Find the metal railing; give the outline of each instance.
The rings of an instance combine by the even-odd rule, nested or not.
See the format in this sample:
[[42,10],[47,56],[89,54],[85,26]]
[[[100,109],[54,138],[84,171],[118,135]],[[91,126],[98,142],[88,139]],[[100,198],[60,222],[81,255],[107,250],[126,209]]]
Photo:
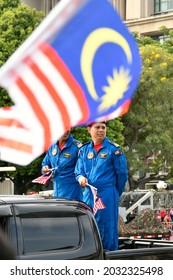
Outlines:
[[136,209],[136,208],[141,206],[141,205],[146,199],[150,198],[150,205],[149,205],[152,210],[153,208],[153,198],[154,192],[152,191],[147,192],[142,198],[141,198],[129,208],[126,210],[125,214],[127,215],[132,211]]

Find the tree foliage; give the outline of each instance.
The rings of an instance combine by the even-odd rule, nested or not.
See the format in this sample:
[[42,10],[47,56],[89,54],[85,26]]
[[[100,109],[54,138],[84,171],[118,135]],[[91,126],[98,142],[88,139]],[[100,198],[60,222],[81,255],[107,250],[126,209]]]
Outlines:
[[14,1],[8,0],[0,0],[0,17],[2,13],[3,14],[5,10],[9,10],[11,8],[17,8],[21,3],[21,1],[19,0],[12,0]]
[[9,57],[22,43],[32,32],[38,25],[41,22],[43,18],[43,12],[40,12],[35,9],[30,8],[30,7],[23,4],[24,5],[18,5],[18,6],[14,8],[4,9],[0,16],[0,35],[1,33],[0,40],[0,65],[1,67],[4,63]]
[[[171,151],[173,150],[173,117],[172,113],[173,107],[172,103],[173,97],[173,89],[172,85],[173,79],[173,58],[170,52],[170,48],[166,47],[166,43],[162,45],[148,37],[138,38],[138,40],[142,61],[142,72],[139,86],[133,99],[129,112],[123,116],[123,121],[125,128],[124,133],[125,141],[125,145],[127,149],[126,154],[128,159],[130,187],[133,189],[152,179],[161,178],[160,173],[162,171],[168,172],[165,179],[171,178],[173,166],[173,155]],[[138,180],[134,180],[134,176],[139,170],[141,175]],[[147,173],[151,173],[150,175],[146,176]]]

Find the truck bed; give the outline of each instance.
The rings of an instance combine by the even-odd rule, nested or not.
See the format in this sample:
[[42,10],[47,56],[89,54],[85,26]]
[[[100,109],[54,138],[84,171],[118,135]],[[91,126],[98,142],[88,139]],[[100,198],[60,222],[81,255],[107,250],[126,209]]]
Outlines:
[[147,239],[137,239],[133,238],[135,239],[127,239],[119,240],[119,250],[115,252],[116,251],[109,252],[105,252],[105,258],[113,260],[114,259],[123,260],[121,259],[132,260],[172,260],[173,258],[173,242],[171,241],[165,240]]

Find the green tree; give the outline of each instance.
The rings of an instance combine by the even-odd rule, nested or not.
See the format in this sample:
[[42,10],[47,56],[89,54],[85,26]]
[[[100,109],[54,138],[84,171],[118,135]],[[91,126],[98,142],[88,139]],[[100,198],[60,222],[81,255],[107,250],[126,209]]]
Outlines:
[[12,0],[14,1],[8,0],[0,0],[0,15],[4,13],[4,10],[12,8],[14,8],[18,7],[21,3],[21,1],[19,0]]
[[163,45],[163,46],[168,52],[172,54],[173,52],[173,30],[170,30],[168,34],[169,35],[169,39],[165,40],[164,44]]
[[[21,3],[20,0],[0,0],[0,66],[2,66],[11,55],[25,40],[41,22],[45,16],[43,12],[39,11]],[[26,167],[16,166],[17,170],[6,175],[13,179],[15,184],[15,188],[16,192],[21,193],[25,193],[30,186],[30,181],[37,176],[40,171],[40,167],[41,157]],[[11,99],[5,89],[0,88],[0,107],[9,106],[13,104]],[[11,166],[11,163],[0,162],[0,166]],[[5,174],[0,174],[2,178]]]
[[[173,117],[172,113],[173,107],[172,103],[173,97],[173,89],[172,85],[173,79],[173,60],[168,42],[163,45],[147,37],[140,38],[136,38],[140,47],[140,51],[142,60],[142,72],[139,86],[134,97],[130,108],[127,114],[123,116],[123,122],[125,127],[124,132],[126,151],[129,169],[129,176],[130,188],[134,189],[153,179],[162,179],[160,171],[165,171],[169,173],[163,179],[167,179],[172,177],[173,163],[173,140]],[[138,170],[140,175],[138,180],[134,176]],[[146,173],[151,173],[150,176],[146,177]]]

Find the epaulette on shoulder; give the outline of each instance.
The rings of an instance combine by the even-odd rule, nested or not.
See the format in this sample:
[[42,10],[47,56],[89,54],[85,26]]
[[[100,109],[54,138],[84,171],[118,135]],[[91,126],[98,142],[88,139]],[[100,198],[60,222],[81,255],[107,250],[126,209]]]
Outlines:
[[120,147],[120,145],[114,142],[110,141],[109,142],[116,147]]
[[91,143],[91,141],[89,141],[87,142],[82,144],[82,147]]
[[82,143],[76,140],[73,140],[73,143],[79,148],[80,148],[84,145]]

